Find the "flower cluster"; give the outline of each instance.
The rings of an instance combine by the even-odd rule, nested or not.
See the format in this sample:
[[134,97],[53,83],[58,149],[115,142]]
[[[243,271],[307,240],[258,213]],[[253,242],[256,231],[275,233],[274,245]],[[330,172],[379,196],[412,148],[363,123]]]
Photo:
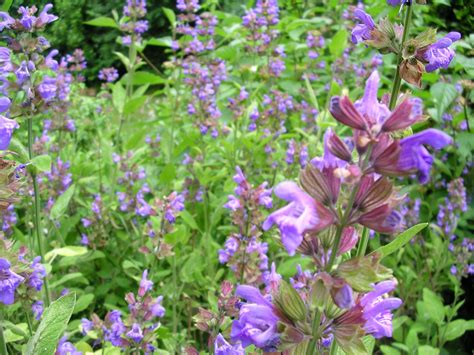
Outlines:
[[448,185],[448,195],[445,199],[444,204],[441,204],[439,210],[437,218],[437,223],[445,235],[451,240],[456,239],[455,232],[461,214],[467,211],[467,207],[466,190],[464,186],[464,182],[462,178],[458,178],[451,181]]
[[107,67],[109,68],[104,68],[99,71],[98,76],[99,79],[108,83],[111,83],[115,81],[119,78],[119,74],[117,70],[113,67]]
[[123,9],[123,17],[120,26],[121,31],[125,34],[122,38],[122,44],[129,46],[135,43],[140,43],[142,40],[142,35],[147,31],[149,26],[148,21],[143,19],[146,15],[147,11],[146,6],[146,0],[127,0],[126,4]]
[[128,305],[128,313],[124,319],[122,317],[123,313],[118,310],[114,310],[108,313],[103,321],[93,313],[91,320],[87,319],[82,319],[82,331],[84,335],[92,331],[96,331],[99,336],[100,340],[108,341],[113,345],[122,348],[123,350],[132,349],[144,351],[147,354],[153,353],[156,348],[152,345],[156,337],[155,331],[160,327],[159,318],[163,317],[165,313],[165,309],[162,305],[163,295],[155,298],[150,295],[153,287],[153,282],[148,279],[148,271],[145,270],[141,278],[137,294],[129,293],[124,297]]
[[235,195],[229,195],[228,200],[224,207],[232,211],[232,216],[233,224],[238,227],[238,231],[229,236],[225,243],[224,249],[219,250],[219,261],[228,265],[236,275],[237,279],[244,280],[248,283],[257,285],[263,282],[263,274],[268,268],[268,259],[266,254],[268,250],[267,243],[259,241],[261,233],[260,226],[262,221],[261,206],[267,209],[272,207],[271,189],[267,188],[267,183],[263,183],[256,188],[253,188],[244,175],[240,167],[236,167],[236,174],[233,179],[237,186],[234,190]]
[[36,301],[39,291],[41,291],[46,273],[44,266],[40,262],[42,257],[36,257],[31,261],[26,258],[27,250],[22,246],[18,252],[12,251],[12,244],[8,241],[0,239],[0,303],[7,305],[11,305],[18,302],[23,303],[28,303],[32,304],[32,310],[36,320],[40,318],[43,310],[41,301]]
[[352,31],[352,39],[353,43],[363,42],[376,48],[383,54],[391,52],[402,55],[402,61],[399,66],[399,71],[402,78],[408,82],[421,87],[421,77],[423,72],[431,72],[440,68],[446,69],[454,58],[455,52],[450,46],[461,38],[461,34],[457,32],[451,32],[439,40],[435,39],[435,30],[429,29],[415,37],[402,43],[403,26],[393,24],[386,19],[381,20],[377,25],[371,16],[361,9],[357,9],[354,14],[360,23],[356,25]]
[[40,188],[43,192],[47,191],[48,199],[46,205],[46,211],[50,211],[59,196],[60,196],[69,188],[72,183],[72,175],[70,172],[70,162],[64,162],[58,157],[56,161],[51,164],[51,170],[45,173],[40,176]]
[[[396,132],[406,129],[422,118],[421,100],[401,95],[398,106],[392,111],[377,99],[379,76],[375,70],[367,81],[364,97],[354,103],[346,96],[331,98],[330,111],[335,119],[353,130],[353,137],[342,140],[329,128],[324,136],[324,156],[313,158],[300,175],[300,186],[291,181],[281,182],[274,190],[276,196],[288,202],[288,205],[270,214],[262,226],[267,231],[274,225],[278,226],[282,243],[289,255],[300,253],[311,258],[317,272],[299,270],[289,285],[277,274],[274,265],[267,275],[267,294],[263,296],[255,286],[242,285],[237,288],[237,295],[247,301],[241,305],[238,318],[233,323],[230,338],[235,347],[254,345],[264,351],[275,351],[293,348],[309,337],[308,351],[318,353],[335,341],[345,352],[352,353],[363,347],[362,336],[370,334],[377,338],[392,336],[392,311],[401,305],[402,300],[386,296],[397,286],[391,271],[380,264],[380,255],[373,253],[365,256],[365,251],[351,258],[350,253],[360,238],[367,240],[370,230],[386,234],[398,231],[403,225],[402,217],[396,207],[404,200],[389,178],[416,175],[421,183],[427,183],[433,159],[426,145],[438,149],[452,143],[452,138],[432,128],[400,139]],[[229,208],[239,209],[241,202],[232,195],[228,203]],[[307,329],[313,329],[316,325],[318,331],[310,334]],[[223,346],[232,346],[221,342]],[[457,203],[462,205],[462,198]]]

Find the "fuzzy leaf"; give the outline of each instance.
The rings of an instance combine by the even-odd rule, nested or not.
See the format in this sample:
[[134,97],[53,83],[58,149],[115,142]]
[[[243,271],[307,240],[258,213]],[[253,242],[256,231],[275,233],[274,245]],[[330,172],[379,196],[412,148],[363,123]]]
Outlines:
[[65,330],[73,311],[76,301],[76,297],[75,293],[70,293],[51,303],[51,305],[45,310],[40,324],[36,332],[27,344],[26,355],[47,355],[54,354],[60,337],[61,337]]
[[383,258],[388,255],[389,255],[398,250],[410,241],[415,235],[428,226],[428,223],[420,223],[408,229],[396,237],[393,241],[388,244],[381,247],[374,251],[373,253],[377,253],[381,255],[381,258]]

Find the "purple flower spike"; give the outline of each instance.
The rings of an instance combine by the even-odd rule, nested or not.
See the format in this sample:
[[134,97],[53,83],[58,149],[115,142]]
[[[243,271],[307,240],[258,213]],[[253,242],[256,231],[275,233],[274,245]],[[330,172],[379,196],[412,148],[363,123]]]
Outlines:
[[24,278],[10,270],[11,263],[6,259],[0,257],[0,302],[9,305],[14,303],[14,296],[16,288],[24,281]]
[[429,129],[405,138],[400,141],[401,151],[398,166],[402,171],[408,172],[417,173],[419,182],[423,184],[427,182],[429,179],[430,170],[433,163],[433,158],[425,147],[426,144],[436,149],[440,149],[452,143],[453,141],[451,137],[443,132],[436,129]]
[[159,318],[163,317],[165,313],[165,309],[162,305],[163,296],[158,296],[154,304],[152,305],[151,310],[152,314],[156,317],[160,317]]
[[245,351],[240,343],[235,344],[237,345],[232,345],[228,343],[222,335],[223,334],[218,334],[215,341],[214,346],[214,354],[217,355],[245,355]]
[[363,23],[361,23],[356,25],[352,31],[352,43],[356,44],[363,41],[371,39],[371,31],[375,28],[375,24],[371,16],[362,10],[360,9],[356,9],[353,15]]
[[41,301],[37,301],[33,303],[32,307],[32,311],[36,320],[40,320],[43,313],[44,308],[43,307],[43,302]]
[[290,255],[294,255],[296,250],[303,240],[303,235],[309,231],[316,231],[324,229],[333,222],[334,216],[320,203],[312,198],[302,190],[293,182],[286,181],[279,184],[275,189],[275,194],[283,200],[290,202],[288,205],[272,213],[263,224],[263,230],[271,229],[272,225],[277,224],[280,230],[282,242]]
[[423,58],[429,63],[425,66],[426,72],[431,72],[439,68],[447,69],[454,56],[455,53],[453,49],[449,48],[451,44],[457,41],[461,38],[461,34],[457,32],[449,32],[446,36],[430,46],[426,52],[424,53]]

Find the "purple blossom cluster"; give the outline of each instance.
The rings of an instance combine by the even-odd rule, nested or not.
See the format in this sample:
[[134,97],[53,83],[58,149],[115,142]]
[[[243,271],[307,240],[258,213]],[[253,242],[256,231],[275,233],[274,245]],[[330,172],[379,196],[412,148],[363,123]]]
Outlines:
[[7,305],[12,305],[17,302],[32,303],[32,311],[36,319],[40,319],[43,309],[41,301],[36,301],[38,294],[42,289],[46,272],[44,267],[40,262],[42,257],[35,257],[32,261],[28,260],[26,256],[27,252],[26,248],[22,247],[16,253],[12,249],[12,243],[5,240],[0,240],[0,244],[2,257],[0,257],[0,303]]
[[109,68],[104,68],[99,71],[98,76],[99,79],[108,83],[111,83],[115,81],[119,78],[119,74],[116,68],[112,67],[107,67]]
[[126,4],[123,9],[123,15],[124,21],[121,22],[120,27],[121,31],[125,34],[122,38],[122,44],[128,46],[132,45],[134,43],[140,43],[142,40],[142,35],[148,30],[149,26],[148,21],[143,19],[147,13],[146,4],[146,0],[127,0]]
[[228,195],[228,202],[223,206],[232,212],[232,220],[234,225],[238,228],[237,232],[228,237],[226,241],[223,249],[219,250],[219,259],[220,263],[228,265],[235,274],[237,279],[244,280],[248,283],[258,285],[264,281],[263,276],[268,268],[268,259],[266,254],[268,250],[268,244],[260,241],[261,232],[260,227],[262,220],[261,207],[268,209],[272,207],[271,188],[267,188],[267,183],[263,183],[256,188],[253,188],[244,175],[240,167],[236,167],[236,173],[233,178],[237,186],[234,190],[235,195]]
[[287,147],[285,162],[290,166],[296,163],[300,165],[300,167],[304,169],[308,161],[308,149],[307,145],[298,143],[292,138],[288,143],[288,149]]
[[84,318],[82,321],[82,331],[84,335],[94,330],[99,336],[99,343],[103,340],[109,342],[114,346],[119,347],[126,351],[130,349],[140,350],[147,354],[152,354],[156,348],[152,344],[156,336],[154,331],[160,327],[159,318],[163,317],[166,309],[162,306],[163,296],[156,297],[152,297],[151,293],[153,286],[153,282],[148,279],[148,271],[145,270],[141,278],[137,294],[129,293],[124,297],[128,305],[128,314],[124,315],[125,320],[122,318],[124,313],[119,310],[115,310],[108,312],[103,321],[95,314],[92,315],[91,320]]
[[102,230],[104,222],[104,208],[101,194],[96,194],[91,204],[90,213],[85,217],[81,219],[82,226],[84,227],[85,231],[84,233],[81,233],[81,239],[80,243],[85,246],[89,246],[93,248],[97,246],[102,246],[106,241],[102,238]]
[[275,27],[279,22],[279,11],[278,2],[275,0],[258,0],[254,8],[248,9],[242,19],[242,23],[244,27],[248,29],[247,42],[248,42],[247,49],[249,51],[258,54],[267,54],[274,40],[278,38],[280,32]]
[[68,161],[64,162],[58,157],[51,165],[50,171],[40,175],[40,189],[43,193],[47,193],[48,197],[45,210],[49,212],[58,198],[71,186],[72,182],[72,175],[70,171],[70,164]]
[[458,178],[451,181],[448,185],[448,195],[445,199],[444,204],[441,204],[439,210],[437,218],[437,223],[445,235],[451,240],[455,239],[455,231],[461,214],[467,211],[467,205],[466,190],[464,186],[464,182],[462,178]]

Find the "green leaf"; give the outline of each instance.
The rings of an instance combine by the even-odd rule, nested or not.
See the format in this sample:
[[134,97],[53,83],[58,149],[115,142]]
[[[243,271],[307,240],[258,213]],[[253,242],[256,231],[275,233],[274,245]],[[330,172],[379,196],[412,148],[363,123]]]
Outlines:
[[54,354],[56,348],[59,340],[66,328],[73,311],[76,301],[76,297],[75,293],[70,293],[51,303],[51,304],[44,312],[42,320],[36,332],[27,344],[26,355],[47,355]]
[[143,71],[138,71],[133,74],[133,78],[132,83],[135,85],[142,85],[149,84],[151,85],[162,84],[166,83],[166,79],[152,73]]
[[399,249],[409,242],[415,235],[428,226],[428,223],[420,223],[408,229],[396,237],[393,241],[388,244],[381,247],[374,251],[373,253],[377,253],[381,255],[381,258],[391,254]]
[[440,351],[439,349],[431,347],[432,346],[426,345],[421,345],[423,346],[418,347],[418,355],[439,355]]
[[86,254],[88,252],[87,248],[80,246],[68,246],[66,247],[65,247],[54,249],[49,252],[45,255],[45,260],[49,260],[56,256],[72,257]]
[[4,0],[4,2],[2,6],[0,8],[1,11],[8,12],[8,11],[10,8],[13,2],[13,0]]
[[447,325],[446,330],[444,334],[444,340],[449,341],[451,341],[460,337],[464,334],[468,327],[468,322],[467,322],[463,319],[458,319],[451,322]]
[[163,7],[162,9],[165,15],[169,21],[172,27],[175,27],[176,25],[176,17],[175,13],[171,9]]
[[442,82],[438,82],[429,89],[433,99],[436,103],[436,112],[434,117],[437,121],[441,121],[443,113],[445,113],[449,107],[459,94],[453,84]]
[[39,155],[41,156],[34,157],[31,161],[32,165],[38,170],[42,172],[49,172],[51,169],[51,157],[48,155]]
[[383,354],[388,355],[401,355],[401,352],[398,350],[386,345],[382,345],[380,348]]
[[150,39],[145,42],[147,46],[148,45],[163,47],[171,47],[172,39],[171,37],[167,36],[166,37],[154,38]]
[[95,297],[94,294],[86,294],[81,296],[80,296],[75,305],[73,313],[78,313],[84,310],[91,304]]
[[347,30],[343,29],[340,29],[334,36],[331,42],[328,47],[329,47],[330,52],[334,58],[337,58],[341,56],[343,52],[347,45],[348,34]]
[[423,292],[423,309],[425,314],[423,316],[428,319],[432,319],[435,322],[440,324],[443,320],[445,315],[444,306],[442,301],[438,295],[432,291],[424,287]]
[[57,219],[63,215],[66,211],[68,206],[75,191],[75,185],[73,184],[61,195],[58,198],[51,209],[50,216],[51,219]]
[[120,28],[118,24],[116,23],[114,19],[107,17],[99,17],[92,20],[84,22],[86,24],[91,26],[102,27],[106,27],[115,28],[119,29]]
[[199,230],[199,228],[194,218],[188,211],[184,210],[180,212],[180,216],[183,220],[191,229],[195,230]]
[[144,104],[147,98],[146,96],[141,96],[127,101],[124,107],[124,114],[132,114],[139,110]]

